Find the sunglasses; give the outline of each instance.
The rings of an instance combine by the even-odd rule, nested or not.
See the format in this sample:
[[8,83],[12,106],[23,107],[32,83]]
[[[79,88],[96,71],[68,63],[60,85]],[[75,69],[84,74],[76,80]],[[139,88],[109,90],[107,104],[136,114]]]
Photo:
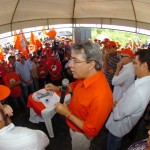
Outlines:
[[121,58],[128,57],[130,56],[127,56],[121,55]]

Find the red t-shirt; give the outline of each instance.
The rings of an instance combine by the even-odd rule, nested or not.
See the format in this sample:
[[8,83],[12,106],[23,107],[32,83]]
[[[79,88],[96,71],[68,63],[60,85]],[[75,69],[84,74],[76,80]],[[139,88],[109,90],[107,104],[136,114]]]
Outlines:
[[[7,73],[3,79],[6,86],[9,87],[10,87],[11,83],[20,81],[20,79],[18,75],[14,72],[10,73]],[[19,97],[21,94],[21,90],[20,85],[16,85],[18,86],[14,86],[11,90],[10,88],[11,91],[10,96],[14,98]]]
[[1,67],[0,68],[0,84],[4,84],[3,79],[7,72],[7,70]]
[[38,66],[37,69],[38,74],[39,78],[46,78],[46,65],[42,65],[44,66]]
[[61,79],[62,75],[61,73],[62,67],[62,65],[60,61],[56,60],[57,61],[49,61],[48,65],[47,63],[48,69],[48,70],[50,73],[50,79],[54,81],[54,80],[58,80]]

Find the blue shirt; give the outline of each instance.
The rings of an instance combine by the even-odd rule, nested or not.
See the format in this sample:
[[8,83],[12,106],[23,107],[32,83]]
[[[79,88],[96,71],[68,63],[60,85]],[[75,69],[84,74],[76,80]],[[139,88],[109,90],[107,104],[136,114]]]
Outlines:
[[[25,61],[25,63],[23,64],[19,62],[16,66],[16,73],[21,76],[21,78],[25,80],[25,81],[29,81],[31,78],[31,72],[30,74],[31,69],[32,69],[30,64],[29,63]],[[27,84],[22,81],[21,84],[22,82],[22,86],[26,86],[29,84]]]

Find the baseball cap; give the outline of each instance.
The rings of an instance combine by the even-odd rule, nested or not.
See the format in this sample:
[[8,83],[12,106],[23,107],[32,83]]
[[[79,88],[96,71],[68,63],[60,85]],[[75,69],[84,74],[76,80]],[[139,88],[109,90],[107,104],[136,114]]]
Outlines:
[[117,42],[111,41],[105,46],[110,47],[116,47],[116,43]]
[[125,54],[133,58],[135,57],[135,55],[131,49],[127,48],[124,49],[118,52],[122,53],[120,54]]
[[109,43],[110,41],[110,39],[106,38],[104,38],[103,41],[105,43]]
[[0,101],[4,100],[6,98],[10,95],[10,90],[7,86],[1,85],[0,86]]

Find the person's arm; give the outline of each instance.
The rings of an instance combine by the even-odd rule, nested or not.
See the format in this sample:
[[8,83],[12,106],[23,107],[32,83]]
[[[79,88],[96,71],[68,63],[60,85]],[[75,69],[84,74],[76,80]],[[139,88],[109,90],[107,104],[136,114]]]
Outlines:
[[43,150],[44,149],[48,146],[49,142],[49,138],[47,136],[44,132],[39,130],[35,130],[37,139],[36,145],[37,143],[38,147],[37,145],[38,148]]
[[114,107],[113,112],[114,121],[115,120],[121,120],[141,110],[142,112],[143,110],[144,109],[142,104],[143,102],[142,103],[142,98],[140,94],[138,94],[138,91],[135,95],[133,92],[131,96],[131,92],[129,96],[129,93],[128,96],[126,95],[123,96],[116,105],[116,107]]
[[[79,118],[70,108],[69,110],[66,104],[62,104],[58,103],[56,104],[56,108],[55,108],[58,113],[64,116],[68,119],[79,128],[82,130],[85,135],[89,138],[91,138],[97,135],[100,129],[101,129],[105,122],[111,110],[112,106],[112,94],[108,93],[107,95],[108,99],[104,101],[105,98],[102,95],[101,99],[100,97],[97,97],[93,99],[91,105],[90,103],[90,107],[87,114],[85,119],[84,116],[82,119],[81,115]],[[84,109],[81,109],[81,113],[83,110]]]
[[121,69],[122,69],[123,65],[123,61],[119,61],[121,62],[117,63],[117,68],[115,73],[114,76],[118,76]]
[[30,75],[30,80],[26,81],[28,83],[26,84],[31,84],[32,82],[32,78],[34,74],[32,68],[31,64],[29,63],[27,63],[29,69]]
[[128,71],[124,72],[121,72],[118,76],[114,76],[112,80],[112,85],[116,86],[120,86],[120,85],[124,84],[125,81],[128,80],[129,76],[130,75]]
[[104,61],[103,65],[104,69],[108,69],[108,62],[107,61],[108,53],[105,53],[103,57],[103,61]]
[[[61,92],[62,86],[56,86],[50,83],[45,85],[45,89],[48,91],[52,91]],[[72,87],[71,89],[70,83],[67,87],[67,91],[70,92],[72,92]]]
[[56,105],[56,109],[57,113],[58,113],[64,116],[71,121],[79,128],[82,130],[83,130],[83,125],[84,121],[80,119],[71,113],[68,108],[66,104],[64,103],[65,104],[57,103]]

